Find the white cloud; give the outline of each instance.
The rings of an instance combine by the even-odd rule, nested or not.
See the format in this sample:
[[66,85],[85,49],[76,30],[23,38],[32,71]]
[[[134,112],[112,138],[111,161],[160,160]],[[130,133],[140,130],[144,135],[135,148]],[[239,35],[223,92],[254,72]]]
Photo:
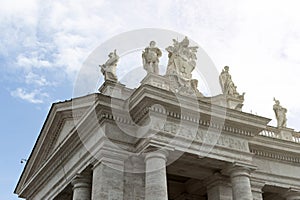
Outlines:
[[41,76],[32,72],[30,72],[25,76],[25,80],[26,84],[33,84],[40,87],[45,86],[53,85],[55,84],[50,82],[44,77],[46,76]]
[[44,100],[43,99],[49,96],[47,93],[42,92],[38,90],[34,90],[30,92],[27,92],[25,89],[21,88],[17,88],[17,89],[10,92],[10,94],[14,97],[19,98],[28,102],[36,104],[40,104],[44,102]]
[[44,59],[39,59],[36,55],[30,56],[28,56],[21,54],[17,56],[16,64],[20,67],[31,70],[33,68],[41,68],[50,67],[53,65],[49,61]]
[[200,44],[213,60],[220,72],[224,65],[229,65],[232,76],[240,92],[246,92],[245,111],[252,111],[268,117],[274,118],[272,108],[274,95],[281,100],[284,107],[296,109],[293,113],[299,113],[300,106],[297,101],[300,97],[298,92],[299,88],[297,73],[299,75],[300,28],[299,1],[288,0],[284,1],[239,1],[235,0],[219,1],[156,1],[108,1],[80,0],[75,2],[70,0],[54,1],[47,0],[41,1],[32,0],[27,3],[11,3],[7,0],[6,5],[1,7],[1,29],[6,31],[1,32],[0,53],[11,52],[17,52],[16,63],[30,72],[40,76],[40,80],[30,81],[26,76],[24,82],[40,85],[44,84],[43,78],[50,80],[47,69],[64,74],[72,81],[76,78],[76,74],[91,51],[104,41],[122,32],[134,29],[154,27],[174,30],[185,34]]

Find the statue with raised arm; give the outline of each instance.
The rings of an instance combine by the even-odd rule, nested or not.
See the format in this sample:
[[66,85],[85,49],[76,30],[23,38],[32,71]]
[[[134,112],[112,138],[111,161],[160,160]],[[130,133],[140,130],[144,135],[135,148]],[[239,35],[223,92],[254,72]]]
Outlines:
[[112,81],[117,82],[116,69],[117,63],[119,59],[119,57],[116,53],[116,50],[114,50],[114,52],[109,53],[108,57],[110,58],[102,65],[98,65],[101,67],[101,72],[103,73],[105,81],[107,80],[111,80]]
[[142,54],[143,62],[143,66],[145,70],[149,73],[159,74],[159,70],[158,66],[159,62],[159,59],[162,55],[162,53],[160,49],[155,46],[156,45],[155,41],[151,41],[149,47],[146,47]]
[[229,67],[227,66],[225,66],[221,73],[219,77],[219,80],[223,94],[226,95],[241,99],[245,98],[244,97],[244,92],[241,96],[237,91],[236,88],[237,88],[233,82],[230,74],[229,73]]
[[286,124],[287,120],[286,115],[287,109],[283,107],[280,105],[280,101],[275,99],[274,97],[274,100],[275,104],[273,106],[273,110],[274,110],[277,121],[277,127],[286,127]]
[[165,49],[169,52],[168,56],[169,58],[166,75],[175,75],[179,76],[179,77],[187,80],[191,80],[192,76],[192,74],[191,74],[194,69],[196,65],[197,56],[196,55],[198,46],[189,47],[189,41],[187,37],[186,37],[180,42],[178,42],[178,40],[173,39],[173,46],[170,46]]

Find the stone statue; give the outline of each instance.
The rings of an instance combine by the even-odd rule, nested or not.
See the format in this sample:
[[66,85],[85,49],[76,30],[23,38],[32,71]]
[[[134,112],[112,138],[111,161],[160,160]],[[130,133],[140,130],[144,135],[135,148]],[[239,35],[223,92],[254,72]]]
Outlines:
[[142,54],[143,62],[143,66],[145,70],[149,73],[159,74],[159,70],[158,66],[159,62],[159,59],[162,55],[162,53],[160,49],[155,46],[156,45],[155,41],[151,41],[149,47],[146,47]]
[[273,110],[274,110],[277,121],[277,127],[286,127],[286,124],[287,120],[286,115],[287,109],[283,107],[280,105],[280,101],[275,99],[274,97],[275,104],[273,106]]
[[101,65],[99,65],[101,68],[101,72],[103,73],[105,81],[108,80],[112,81],[117,82],[116,69],[117,63],[119,59],[119,57],[116,53],[116,50],[114,50],[114,52],[109,53],[108,57],[109,57],[105,64]]
[[191,74],[195,67],[197,58],[196,56],[197,48],[199,47],[189,47],[189,41],[187,37],[186,37],[180,42],[178,42],[178,40],[173,39],[173,46],[170,46],[165,49],[169,52],[168,56],[169,58],[168,65],[166,75],[176,75],[184,79],[189,80],[192,78],[192,74]]
[[227,66],[225,66],[221,73],[219,77],[219,81],[222,89],[223,94],[226,95],[240,99],[244,99],[244,92],[241,96],[237,91],[236,88],[237,88],[233,82],[230,74],[229,73],[229,67]]

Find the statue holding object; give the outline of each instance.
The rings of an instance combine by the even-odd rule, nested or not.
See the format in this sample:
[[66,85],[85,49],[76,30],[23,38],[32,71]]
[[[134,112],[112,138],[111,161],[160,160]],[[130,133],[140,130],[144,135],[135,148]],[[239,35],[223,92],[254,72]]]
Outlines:
[[149,47],[146,47],[142,54],[143,62],[143,66],[147,73],[153,73],[158,75],[159,74],[159,70],[158,66],[159,62],[159,59],[162,55],[162,53],[160,49],[155,46],[156,44],[156,42],[155,41],[151,41]]
[[169,58],[166,75],[176,75],[180,78],[182,78],[186,80],[191,80],[192,76],[191,72],[195,69],[197,57],[196,54],[198,46],[190,47],[189,46],[189,41],[187,37],[186,37],[180,42],[178,42],[178,40],[173,39],[173,46],[170,46],[165,49],[169,52],[168,56]]
[[274,97],[275,104],[273,106],[273,110],[274,110],[277,121],[277,127],[286,127],[286,124],[287,120],[286,115],[287,109],[283,107],[280,105],[280,101],[275,99]]
[[236,88],[237,88],[233,82],[230,74],[229,73],[229,67],[227,66],[225,66],[221,73],[219,77],[219,81],[221,86],[222,91],[224,95],[233,97],[239,99],[243,100],[244,98],[244,92],[241,96],[237,91]]
[[116,69],[117,63],[119,59],[119,57],[116,53],[116,49],[115,48],[114,52],[109,53],[108,57],[110,58],[102,65],[98,65],[101,67],[101,72],[103,73],[105,81],[108,80],[115,82],[117,82]]

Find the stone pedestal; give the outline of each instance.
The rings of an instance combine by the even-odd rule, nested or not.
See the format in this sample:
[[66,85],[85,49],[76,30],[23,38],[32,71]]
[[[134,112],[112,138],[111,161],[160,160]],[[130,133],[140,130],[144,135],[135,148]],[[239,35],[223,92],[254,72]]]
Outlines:
[[229,171],[231,181],[233,196],[233,200],[253,200],[250,181],[250,168],[246,167],[248,166],[244,166],[236,165],[236,164],[230,168]]
[[260,181],[252,180],[251,181],[251,186],[252,190],[253,200],[263,200],[263,199],[262,192],[263,194],[262,188],[264,187],[265,183]]
[[91,178],[90,174],[84,174],[80,175],[77,175],[71,183],[72,183],[73,189],[73,200],[90,200],[91,198]]
[[232,190],[229,180],[224,179],[219,173],[215,174],[211,177],[208,183],[207,190],[208,200],[232,200]]
[[280,127],[278,128],[279,132],[279,138],[284,140],[293,141],[292,134],[294,131],[294,129],[284,127]]
[[218,105],[232,109],[234,109],[240,111],[242,110],[244,99],[243,99],[240,97],[235,97],[221,94],[221,95],[214,96],[208,99],[212,102],[212,103]]
[[167,155],[168,155],[166,151],[153,151],[155,152],[150,152],[146,154],[145,158],[146,166],[146,172],[145,191],[145,200],[168,200],[167,184],[166,171],[166,163]]
[[92,193],[92,200],[123,200],[123,186],[124,178],[123,171],[118,167],[116,168],[108,167],[112,165],[107,166],[105,163],[101,162],[98,163],[93,166]]
[[101,93],[105,95],[110,96],[115,98],[126,99],[131,95],[132,91],[129,89],[125,87],[125,85],[118,82],[114,82],[109,80],[107,80],[100,86],[101,87],[97,90]]
[[169,84],[167,80],[166,78],[165,80],[165,77],[152,73],[148,73],[145,78],[141,81],[141,84],[146,84],[156,87],[166,90],[169,90]]

